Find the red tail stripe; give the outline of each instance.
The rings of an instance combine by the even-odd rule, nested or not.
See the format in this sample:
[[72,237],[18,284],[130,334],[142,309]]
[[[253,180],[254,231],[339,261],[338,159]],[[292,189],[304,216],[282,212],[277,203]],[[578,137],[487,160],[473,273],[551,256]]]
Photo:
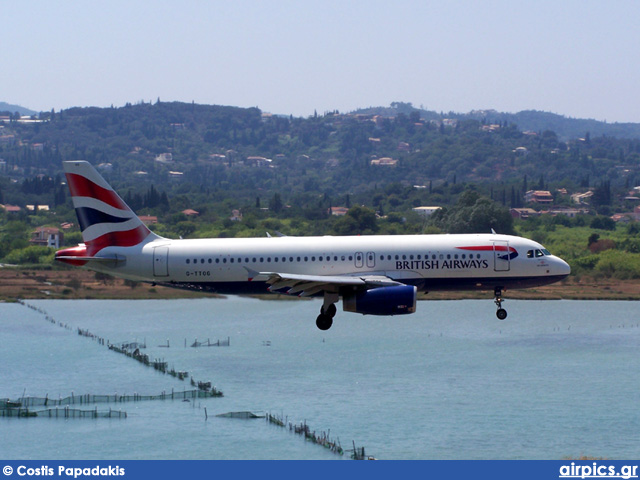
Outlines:
[[56,254],[57,259],[73,265],[83,265],[87,262],[79,258],[71,259],[57,258],[66,256],[77,257],[93,257],[104,248],[108,246],[130,247],[139,244],[149,235],[150,231],[143,225],[131,230],[119,232],[111,232],[103,235],[89,242],[85,245],[59,250]]
[[64,258],[62,257],[83,257],[87,256],[86,246],[77,246],[57,251],[55,254],[56,260],[61,261],[68,264],[76,266],[84,266],[87,262],[83,260]]
[[113,207],[123,210],[130,210],[127,206],[113,190],[106,189],[96,184],[87,178],[77,174],[70,173],[66,173],[66,175],[72,197],[76,196],[81,197],[88,197],[95,198]]
[[136,245],[142,242],[151,232],[143,224],[134,229],[126,231],[109,232],[91,241],[87,242],[87,256],[93,256],[104,248],[110,246],[128,247]]

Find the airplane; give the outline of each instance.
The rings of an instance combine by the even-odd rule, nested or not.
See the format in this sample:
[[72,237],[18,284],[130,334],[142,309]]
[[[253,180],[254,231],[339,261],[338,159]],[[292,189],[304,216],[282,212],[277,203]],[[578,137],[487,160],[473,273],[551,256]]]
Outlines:
[[262,238],[168,239],[155,234],[142,222],[90,163],[78,160],[62,162],[84,243],[57,251],[54,257],[57,261],[132,280],[173,287],[225,294],[259,294],[267,292],[281,293],[303,297],[322,296],[323,302],[315,324],[320,330],[329,330],[337,311],[336,304],[342,298],[343,310],[360,314],[389,316],[415,313],[417,291],[458,290],[493,290],[497,319],[504,320],[508,314],[502,306],[502,291],[546,285],[562,280],[570,274],[570,266],[538,243],[522,237],[492,233],[423,235],[319,236],[310,237],[268,236]]

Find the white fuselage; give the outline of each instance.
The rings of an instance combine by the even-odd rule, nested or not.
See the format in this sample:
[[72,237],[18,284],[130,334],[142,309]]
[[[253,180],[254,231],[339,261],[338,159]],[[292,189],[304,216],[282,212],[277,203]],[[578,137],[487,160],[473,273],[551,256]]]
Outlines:
[[402,283],[414,285],[420,290],[523,288],[551,283],[567,276],[570,271],[568,264],[561,259],[548,253],[540,244],[522,237],[492,234],[459,234],[453,235],[350,236],[346,237],[282,237],[178,240],[158,239],[133,247],[106,247],[100,255],[115,255],[126,260],[115,265],[90,265],[96,269],[131,279],[227,293],[257,293],[268,290],[264,282],[251,282],[254,275],[260,272],[331,276],[381,275]]

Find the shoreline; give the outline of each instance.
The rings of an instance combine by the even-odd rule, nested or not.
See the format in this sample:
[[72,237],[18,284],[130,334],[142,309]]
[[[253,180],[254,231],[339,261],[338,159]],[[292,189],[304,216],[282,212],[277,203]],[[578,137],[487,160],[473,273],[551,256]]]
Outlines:
[[[0,302],[10,302],[19,299],[148,299],[219,298],[224,296],[209,293],[190,291],[142,283],[133,283],[112,277],[96,276],[95,272],[78,269],[73,270],[59,269],[46,270],[9,267],[1,267],[0,272]],[[620,300],[635,301],[640,300],[640,280],[628,280],[604,279],[597,281],[590,278],[570,279],[548,286],[519,290],[504,290],[503,299],[550,300]],[[436,292],[418,293],[418,300],[493,299],[492,291]],[[251,295],[251,297],[266,300],[298,300],[298,297],[275,294]]]

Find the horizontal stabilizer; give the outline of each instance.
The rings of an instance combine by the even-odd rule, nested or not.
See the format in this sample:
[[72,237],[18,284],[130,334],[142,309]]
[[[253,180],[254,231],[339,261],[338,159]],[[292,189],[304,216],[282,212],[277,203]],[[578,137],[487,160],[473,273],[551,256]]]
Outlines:
[[104,256],[92,256],[94,257],[85,256],[59,255],[54,258],[58,261],[77,266],[81,266],[91,264],[99,264],[111,266],[124,263],[126,262],[126,258],[121,256],[112,256],[108,257]]

